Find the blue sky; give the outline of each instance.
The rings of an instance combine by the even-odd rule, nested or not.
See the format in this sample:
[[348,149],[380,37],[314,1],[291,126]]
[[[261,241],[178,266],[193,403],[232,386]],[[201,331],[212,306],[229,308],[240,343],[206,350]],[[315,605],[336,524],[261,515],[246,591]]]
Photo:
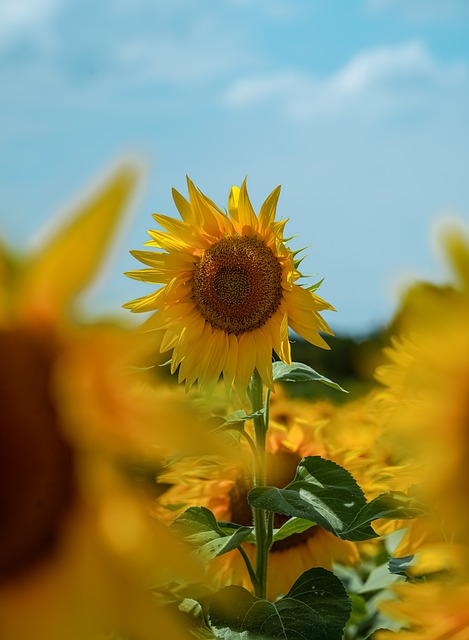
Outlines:
[[469,3],[464,0],[121,0],[105,3],[84,0],[0,0],[0,234],[18,250],[34,241],[40,229],[58,215],[118,157],[136,153],[148,164],[147,179],[130,225],[118,245],[104,277],[83,302],[88,310],[98,313],[117,310],[124,301],[147,293],[146,285],[125,279],[121,272],[138,267],[127,251],[145,243],[152,212],[175,215],[170,187],[184,191],[186,174],[219,205],[225,205],[231,184],[240,184],[247,174],[251,198],[257,207],[277,184],[283,184],[278,214],[290,218],[286,235],[300,234],[292,246],[310,245],[302,270],[318,279],[325,276],[321,294],[339,310],[327,318],[336,331],[361,334],[387,321],[395,307],[400,284],[412,275],[442,280],[444,272],[434,253],[431,229],[443,216],[450,214],[469,219]]

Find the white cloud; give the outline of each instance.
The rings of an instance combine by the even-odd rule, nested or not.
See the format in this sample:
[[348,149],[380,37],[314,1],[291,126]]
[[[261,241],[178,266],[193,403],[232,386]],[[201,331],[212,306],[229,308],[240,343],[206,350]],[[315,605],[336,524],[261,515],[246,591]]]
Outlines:
[[308,117],[352,114],[370,116],[423,107],[438,93],[445,93],[453,88],[463,86],[468,87],[469,71],[463,64],[452,64],[444,65],[438,62],[420,42],[410,42],[396,47],[381,47],[363,52],[355,56],[333,75],[323,78],[293,70],[248,77],[233,83],[226,92],[223,99],[226,105],[234,108],[247,107],[267,102],[278,105],[293,117]]
[[229,72],[240,68],[251,60],[248,51],[239,51],[237,43],[227,36],[221,37],[214,25],[202,20],[194,23],[184,34],[156,34],[152,37],[146,36],[129,38],[117,45],[114,51],[114,64],[117,71],[133,81],[144,83],[162,82],[168,84],[189,86],[223,77]]
[[63,4],[63,0],[0,0],[0,51],[7,51],[18,45],[26,42],[42,49],[51,49],[54,44],[54,35],[53,22]]

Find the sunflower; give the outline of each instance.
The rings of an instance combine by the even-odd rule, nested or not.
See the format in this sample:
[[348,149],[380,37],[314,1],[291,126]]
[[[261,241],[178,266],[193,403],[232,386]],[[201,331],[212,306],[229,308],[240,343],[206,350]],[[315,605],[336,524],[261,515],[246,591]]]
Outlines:
[[[267,485],[283,487],[293,480],[297,466],[303,457],[317,455],[330,459],[348,469],[370,497],[393,488],[400,488],[399,481],[400,467],[387,460],[388,452],[379,446],[379,425],[370,417],[366,402],[361,400],[342,407],[336,407],[325,401],[315,403],[288,398],[278,388],[272,396],[269,427],[267,434]],[[189,458],[175,464],[160,480],[173,485],[158,501],[155,512],[161,519],[174,517],[174,510],[200,505],[209,508],[220,521],[232,521],[241,525],[252,525],[252,515],[246,497],[253,484],[248,472],[249,454],[243,440],[238,461],[225,462],[213,457],[201,459]],[[269,556],[267,595],[271,600],[287,592],[301,573],[315,565],[330,569],[335,564],[354,565],[358,562],[361,545],[339,539],[316,524],[303,532],[275,542]],[[217,585],[238,584],[250,589],[250,582],[241,556],[235,551],[212,561],[209,569],[211,578]],[[250,559],[254,559],[254,545],[245,542],[244,547]],[[276,514],[274,528],[280,527],[289,518]],[[350,444],[355,433],[355,443]]]
[[[419,487],[424,500],[431,506],[434,515],[444,527],[448,539],[465,540],[469,531],[469,520],[466,515],[469,502],[467,487],[467,474],[469,409],[467,400],[469,393],[469,242],[461,232],[446,233],[446,246],[450,251],[448,258],[457,267],[453,284],[445,287],[423,284],[416,285],[407,292],[398,322],[402,333],[385,352],[390,362],[377,370],[377,378],[385,387],[382,396],[382,407],[389,440],[406,449],[419,469]],[[411,535],[415,539],[421,539],[421,526],[416,525],[416,531]],[[434,541],[434,527],[428,526],[429,540]],[[444,342],[440,337],[444,326]]]
[[383,611],[405,625],[405,629],[398,632],[390,631],[378,631],[373,637],[377,640],[467,640],[469,636],[469,610],[467,604],[469,600],[469,584],[451,585],[441,582],[432,582],[417,584],[399,584],[392,589],[398,597],[398,600],[387,601],[381,605]]
[[[399,635],[410,640],[469,639],[469,617],[467,611],[469,595],[469,520],[468,516],[469,496],[467,480],[469,405],[469,237],[459,229],[446,230],[443,240],[449,261],[454,271],[453,283],[443,286],[421,283],[414,285],[406,294],[395,325],[401,333],[386,352],[390,362],[377,370],[377,379],[383,383],[382,406],[389,442],[400,444],[419,471],[417,490],[430,511],[430,516],[410,523],[406,533],[395,551],[398,556],[415,554],[416,564],[411,573],[428,575],[426,582],[398,585],[394,589],[398,598],[382,604],[383,612],[406,625]],[[392,636],[383,631],[376,638],[386,640]]]
[[133,255],[149,268],[126,273],[130,277],[146,282],[164,285],[152,293],[124,305],[133,312],[155,311],[144,325],[144,330],[160,332],[163,336],[161,351],[172,350],[171,369],[173,374],[179,366],[179,382],[184,381],[188,389],[197,379],[201,388],[212,390],[222,373],[228,390],[234,386],[243,397],[254,368],[258,371],[267,387],[272,388],[272,350],[285,362],[291,363],[288,327],[315,345],[329,348],[318,332],[333,334],[318,312],[334,308],[315,294],[316,285],[307,290],[296,284],[301,275],[295,254],[285,244],[283,234],[286,221],[274,221],[280,186],[269,195],[256,216],[248,196],[245,181],[240,189],[233,187],[228,200],[228,213],[223,212],[188,180],[189,201],[173,189],[173,198],[182,220],[154,214],[154,220],[167,231],[148,231],[152,239],[145,244],[159,251],[132,251]]
[[166,637],[185,638],[187,633],[143,591],[149,585],[183,576],[198,577],[198,571],[165,526],[150,517],[143,483],[136,482],[138,468],[147,463],[155,473],[163,450],[187,439],[186,425],[194,422],[193,414],[180,404],[175,408],[157,388],[147,393],[148,383],[141,373],[129,373],[129,364],[143,364],[148,356],[147,340],[126,329],[112,324],[79,325],[71,316],[71,303],[93,278],[138,177],[133,167],[123,167],[110,177],[101,190],[83,203],[65,228],[60,230],[36,255],[17,261],[4,251],[0,252],[0,371],[0,516],[0,624],[2,637],[12,640],[27,640],[40,637],[53,640],[93,638],[97,630],[116,630],[140,639],[154,638],[156,629]]
[[392,598],[382,600],[379,607],[386,615],[396,620],[404,626],[398,632],[380,631],[375,634],[376,640],[390,640],[399,636],[404,640],[466,640],[469,636],[469,611],[467,605],[469,601],[469,555],[467,546],[444,544],[429,546],[423,554],[418,554],[416,564],[410,568],[414,575],[426,575],[426,579],[415,582],[397,583],[392,586]]

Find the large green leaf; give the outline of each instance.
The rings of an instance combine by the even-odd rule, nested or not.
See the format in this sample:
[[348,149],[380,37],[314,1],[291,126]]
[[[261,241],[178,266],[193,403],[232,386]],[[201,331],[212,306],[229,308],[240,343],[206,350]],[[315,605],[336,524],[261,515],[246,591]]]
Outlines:
[[186,511],[176,518],[171,527],[175,531],[184,537],[187,542],[195,547],[195,552],[197,556],[203,560],[209,560],[229,552],[238,547],[247,537],[252,531],[254,527],[241,526],[231,530],[223,529],[219,526],[213,513],[208,509],[204,507],[190,507]]
[[274,361],[272,367],[274,381],[297,382],[302,382],[313,381],[320,382],[337,390],[347,393],[349,393],[338,384],[322,375],[304,363],[294,362],[290,365],[280,361]]
[[[312,521],[339,537],[346,537],[346,533],[357,515],[366,504],[366,499],[362,491],[350,473],[334,462],[322,458],[318,456],[305,457],[299,464],[294,480],[284,489],[273,487],[258,487],[250,491],[248,495],[249,503],[254,507]],[[362,529],[366,539],[377,536],[371,527],[363,525]]]
[[298,518],[306,519],[318,524],[340,538],[353,541],[358,541],[378,537],[369,524],[378,518],[395,519],[420,517],[426,511],[412,499],[396,492],[384,494],[367,503],[364,494],[350,473],[335,463],[317,456],[303,458],[298,467],[294,480],[283,489],[272,487],[257,487],[249,492],[248,499],[251,506]]
[[242,634],[242,638],[246,640],[273,639],[294,640],[310,638],[316,640],[340,640],[351,611],[351,602],[340,579],[330,572],[321,568],[314,568],[302,573],[286,596],[273,603],[256,597],[242,587],[236,586],[225,587],[215,595],[210,604],[209,615],[210,624],[217,629],[217,637],[222,637],[225,629]]

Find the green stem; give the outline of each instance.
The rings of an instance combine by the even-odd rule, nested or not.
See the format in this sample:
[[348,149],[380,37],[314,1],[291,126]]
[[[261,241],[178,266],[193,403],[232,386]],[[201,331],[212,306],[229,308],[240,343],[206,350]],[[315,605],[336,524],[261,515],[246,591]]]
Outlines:
[[[256,569],[257,583],[254,587],[256,596],[262,598],[266,598],[266,592],[268,557],[269,548],[267,515],[265,510],[256,508],[252,508],[256,539]],[[264,415],[262,413],[253,419],[254,427],[254,440],[257,453],[255,460],[254,487],[266,485],[266,437],[267,429]],[[257,370],[254,370],[251,380],[249,391],[250,400],[253,413],[259,412],[264,408],[263,391],[263,382]]]
[[256,574],[253,568],[249,558],[246,553],[242,546],[237,547],[237,548],[241,555],[244,561],[246,566],[253,586],[257,593],[258,583]]
[[254,479],[256,471],[255,471],[259,463],[258,459],[258,455],[255,443],[248,433],[244,429],[239,431],[242,437],[244,437],[248,443],[252,453],[254,462],[254,476],[252,473],[252,467],[249,471],[250,475]]

